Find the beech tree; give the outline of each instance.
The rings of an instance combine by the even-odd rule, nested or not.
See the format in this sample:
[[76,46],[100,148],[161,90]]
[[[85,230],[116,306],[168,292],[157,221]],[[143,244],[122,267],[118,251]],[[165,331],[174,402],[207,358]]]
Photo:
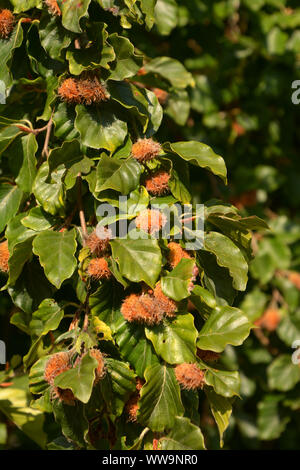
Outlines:
[[[1,164],[0,207],[2,289],[7,291],[15,306],[10,322],[30,339],[24,358],[13,357],[5,371],[1,372],[0,410],[43,449],[205,449],[205,439],[200,426],[200,405],[206,400],[219,430],[221,447],[233,406],[239,398],[240,373],[219,363],[226,345],[240,346],[248,336],[253,324],[242,310],[232,306],[236,295],[246,289],[249,262],[252,258],[251,232],[268,227],[263,220],[255,216],[242,217],[234,206],[215,199],[203,203],[203,214],[199,216],[189,177],[195,166],[227,183],[225,161],[211,147],[197,140],[162,141],[157,138],[158,129],[167,135],[162,106],[167,97],[162,83],[169,85],[168,113],[174,113],[177,98],[196,83],[181,62],[166,56],[146,56],[130,31],[134,27],[148,35],[158,16],[155,1],[62,0],[1,2],[0,21],[0,44],[2,96],[0,142]],[[182,229],[182,222],[195,222],[204,219],[204,244],[202,230]],[[114,208],[114,214],[104,214],[104,208]],[[128,229],[126,236],[119,236],[124,226]],[[191,250],[190,232],[196,239]]]

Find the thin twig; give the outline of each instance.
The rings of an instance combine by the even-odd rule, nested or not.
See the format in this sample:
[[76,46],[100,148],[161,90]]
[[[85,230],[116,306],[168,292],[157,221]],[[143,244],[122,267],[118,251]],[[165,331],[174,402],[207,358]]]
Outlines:
[[82,230],[83,236],[83,245],[85,246],[86,239],[88,238],[87,226],[86,225],[85,217],[82,200],[82,194],[81,177],[81,173],[79,172],[77,176],[77,185],[78,189],[77,194],[77,203],[78,205],[80,222]]
[[42,156],[46,156],[47,160],[49,156],[49,151],[48,146],[49,148],[49,143],[51,132],[53,122],[52,118],[53,112],[50,118],[46,127],[46,134],[43,148],[42,152]]

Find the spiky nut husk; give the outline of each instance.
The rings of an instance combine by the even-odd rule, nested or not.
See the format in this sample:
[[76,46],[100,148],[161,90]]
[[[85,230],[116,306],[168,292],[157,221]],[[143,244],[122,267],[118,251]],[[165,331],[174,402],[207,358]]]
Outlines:
[[129,322],[137,322],[145,324],[151,326],[155,324],[159,324],[162,320],[163,316],[163,311],[160,309],[156,299],[148,294],[144,293],[140,295],[136,294],[130,294],[123,302],[121,308],[121,312],[125,319]]
[[101,230],[99,229],[94,230],[89,236],[86,241],[86,245],[90,248],[91,253],[97,256],[98,257],[107,253],[108,253],[110,247],[109,242],[112,236],[111,232],[112,231],[104,227],[101,227]]
[[158,171],[146,177],[144,181],[145,186],[147,190],[151,195],[156,196],[160,196],[169,192],[170,191],[168,183],[170,179],[170,175],[167,171],[163,170],[158,170]]
[[4,272],[8,272],[9,271],[9,267],[8,263],[10,255],[9,253],[8,244],[7,240],[6,240],[0,244],[0,270]]
[[136,227],[149,233],[153,234],[159,231],[163,227],[164,227],[167,221],[166,215],[158,210],[154,209],[147,209],[142,212],[136,217],[135,222]]
[[177,380],[182,387],[183,388],[189,390],[195,390],[193,389],[203,388],[205,381],[204,379],[205,375],[204,371],[200,369],[198,365],[194,363],[183,363],[175,366],[175,375]]
[[61,10],[59,6],[57,1],[55,0],[45,0],[45,4],[46,4],[50,13],[55,16],[61,16]]
[[167,317],[171,317],[175,316],[175,313],[177,309],[177,303],[173,300],[168,297],[162,292],[161,285],[159,282],[155,287],[154,292],[154,296],[160,308],[164,313]]
[[78,90],[77,84],[77,80],[73,78],[68,78],[63,81],[58,89],[58,94],[62,100],[70,104],[80,104],[81,102],[81,97]]
[[95,380],[94,384],[98,383],[104,376],[106,372],[105,366],[105,362],[102,354],[99,349],[94,348],[89,351],[91,356],[96,359],[98,365],[95,371]]
[[90,261],[90,262],[87,269],[88,273],[89,276],[96,280],[106,280],[110,278],[111,276],[111,272],[109,269],[108,264],[105,258],[95,258]]
[[12,31],[14,27],[14,23],[15,21],[14,16],[10,10],[6,9],[1,9],[0,12],[0,38],[4,39],[8,38]]
[[128,421],[132,422],[136,422],[137,420],[137,414],[139,406],[138,404],[139,398],[139,394],[136,393],[130,397],[125,406],[125,409],[128,415]]
[[140,139],[132,145],[132,151],[131,149],[132,157],[134,158],[141,162],[146,162],[158,156],[161,150],[161,145],[150,138],[149,139],[145,138],[144,139]]
[[70,352],[60,352],[51,356],[48,360],[45,366],[44,378],[50,385],[54,385],[54,380],[57,376],[71,368],[70,359]]
[[170,242],[168,245],[169,251],[167,257],[169,266],[173,268],[175,268],[181,260],[183,258],[191,259],[191,257],[188,252],[181,247],[179,243],[174,242]]
[[88,105],[95,103],[99,103],[107,100],[109,95],[105,86],[100,83],[97,77],[81,79],[77,80],[77,87],[79,94],[81,98],[81,103]]

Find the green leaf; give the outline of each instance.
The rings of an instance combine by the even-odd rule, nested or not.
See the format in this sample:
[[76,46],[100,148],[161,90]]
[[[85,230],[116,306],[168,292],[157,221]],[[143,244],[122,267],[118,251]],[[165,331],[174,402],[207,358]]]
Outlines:
[[111,283],[106,283],[101,285],[94,293],[90,295],[89,299],[89,303],[91,310],[92,315],[98,318],[109,326],[113,333],[115,332],[118,326],[119,322],[123,317],[120,311],[119,287],[115,289]]
[[206,350],[211,350],[217,352],[222,352],[228,344],[236,346],[241,345],[248,336],[250,332],[252,325],[249,321],[248,317],[239,309],[227,306],[219,306],[211,314],[200,331],[197,343],[198,348]]
[[5,125],[1,126],[0,135],[0,155],[4,152],[15,139],[17,136],[21,134],[21,132],[16,125]]
[[[136,389],[136,385],[135,376],[133,372],[126,363],[110,358],[106,358],[106,365],[110,382],[111,388],[110,396],[106,395],[105,399],[109,401],[111,405],[112,409],[111,411],[119,417],[122,413],[123,409],[126,402],[130,396]],[[101,383],[104,382],[105,378]]]
[[216,369],[205,365],[207,369],[205,375],[205,381],[207,385],[212,386],[214,390],[217,394],[222,396],[228,398],[232,397],[236,395],[239,396],[240,386],[240,379],[238,371],[228,371],[220,369]]
[[15,159],[19,158],[21,165],[16,181],[21,190],[26,193],[31,193],[33,183],[37,173],[36,166],[37,161],[35,156],[38,146],[35,136],[32,134],[28,134],[15,141],[11,150],[12,150]]
[[282,399],[281,395],[265,395],[264,400],[258,403],[258,420],[259,438],[263,440],[271,440],[278,439],[285,429],[287,425],[291,418],[287,416],[282,416],[279,408],[279,404]]
[[154,11],[156,0],[140,0],[140,7],[142,11],[145,15],[145,21],[147,29],[150,30],[155,22]]
[[248,274],[248,265],[241,251],[227,236],[217,232],[207,232],[205,236],[204,246],[206,250],[213,253],[216,257],[219,266],[227,268],[233,280],[233,287],[238,290],[245,291],[248,279],[247,272]]
[[225,183],[227,182],[227,172],[226,168],[225,163],[222,157],[218,155],[207,145],[200,142],[194,141],[188,141],[190,142],[185,142],[167,143],[162,146],[167,151],[173,152],[180,156],[180,157],[194,165],[198,166],[202,168],[206,168],[214,174],[222,178]]
[[169,35],[172,30],[177,26],[178,16],[178,8],[177,4],[175,0],[157,0],[155,7],[155,24],[158,30],[161,35]]
[[175,59],[168,57],[157,57],[146,64],[145,71],[160,75],[163,78],[169,81],[174,88],[185,88],[188,86],[194,86],[194,80],[192,76],[184,67],[181,63]]
[[136,55],[134,51],[134,47],[132,43],[126,38],[117,34],[118,33],[114,33],[109,35],[108,41],[113,47],[115,52],[116,58],[114,62],[110,67],[110,71],[109,80],[116,80],[121,81],[127,78],[134,76],[141,66],[143,61],[142,56]]
[[32,319],[29,325],[32,334],[38,336],[46,335],[49,331],[53,331],[57,329],[64,315],[64,313],[60,306],[52,299],[45,299],[39,306],[38,310],[32,314]]
[[[47,279],[44,274],[44,272],[37,259],[34,259],[30,262],[25,264],[22,273],[13,286],[8,286],[8,291],[15,305],[28,314],[30,314],[35,310],[36,310],[43,299],[51,297],[55,288]],[[11,322],[24,331],[29,334],[28,326],[30,318],[26,314],[25,316],[16,314],[17,315],[12,317]],[[36,279],[39,279],[39,289],[36,288]]]
[[51,227],[55,223],[55,219],[44,211],[43,210],[40,206],[36,206],[29,210],[28,215],[23,218],[22,217],[21,224],[25,227],[35,231],[41,231],[46,230]]
[[113,152],[120,146],[122,145],[127,134],[127,126],[126,122],[119,120],[113,111],[103,104],[101,107],[96,107],[92,106],[88,107],[81,105],[76,105],[76,112],[75,127],[80,133],[83,144],[89,147],[98,149],[103,148]]
[[73,230],[62,232],[55,232],[50,230],[39,233],[34,240],[33,245],[33,253],[39,256],[41,265],[43,266],[45,273],[50,282],[59,288],[65,279],[67,279],[71,277],[77,265],[76,259],[74,255],[76,250],[76,235],[75,230]]
[[78,445],[84,448],[86,447],[85,435],[87,434],[89,425],[87,420],[83,403],[75,403],[75,406],[70,406],[63,403],[58,400],[55,400],[52,405],[55,418],[56,421],[61,427],[63,435],[70,441],[76,444],[76,448],[78,448]]
[[21,190],[17,186],[9,185],[11,184],[2,183],[0,186],[0,231],[1,233],[9,221],[13,218],[18,210],[23,194]]
[[70,73],[74,75],[79,75],[85,70],[91,70],[99,68],[100,66],[104,68],[109,69],[108,63],[113,61],[115,58],[115,53],[113,47],[107,43],[108,34],[106,30],[107,25],[99,22],[93,22],[93,26],[87,28],[86,33],[90,43],[88,49],[83,48],[81,49],[69,48],[67,52],[66,57],[69,62]]
[[31,393],[35,395],[43,394],[49,387],[49,385],[45,380],[44,378],[45,368],[47,362],[51,356],[52,355],[47,355],[38,360],[35,364],[31,367],[29,375],[29,388]]
[[49,171],[50,173],[58,167],[63,164],[66,168],[70,168],[74,164],[81,160],[83,157],[79,142],[77,140],[73,140],[68,142],[63,142],[62,146],[55,148],[50,151],[48,160],[49,166]]
[[217,305],[215,297],[206,289],[201,286],[196,285],[193,289],[190,296],[190,300],[205,320],[210,316],[212,312],[216,307]]
[[204,438],[200,428],[191,423],[191,422],[188,418],[176,416],[175,420],[170,432],[165,436],[160,439],[162,446],[162,450],[185,450],[185,451],[189,450],[193,451],[200,450],[204,450],[205,448]]
[[292,355],[282,354],[273,361],[270,365],[267,370],[268,379],[268,383],[271,390],[277,390],[285,392],[294,388],[296,384],[300,381],[300,369],[299,365],[292,362]]
[[35,235],[35,232],[27,228],[21,223],[24,217],[25,213],[21,213],[12,218],[9,222],[5,233],[8,243],[9,250],[11,253],[15,245],[22,243],[31,238]]
[[41,0],[10,0],[10,3],[13,5],[14,9],[14,13],[20,13],[31,9],[36,7],[41,6]]
[[165,113],[173,119],[178,125],[183,126],[186,122],[189,116],[190,111],[190,107],[189,96],[186,90],[182,90],[173,90],[169,93],[165,109]]
[[149,328],[145,328],[146,337],[151,341],[157,354],[170,364],[179,364],[185,362],[194,362],[196,353],[196,341],[198,333],[194,325],[194,319],[193,315],[188,313],[189,314],[179,315],[175,318],[170,320],[165,320],[162,324]]
[[92,391],[95,378],[95,370],[98,364],[96,359],[88,354],[85,354],[78,365],[60,374],[56,377],[54,381],[54,385],[60,388],[65,389],[71,389],[77,399],[84,403],[88,402],[91,396]]
[[170,429],[174,427],[175,421],[175,417],[183,414],[184,410],[181,402],[179,385],[176,380],[173,368],[159,364],[149,365],[145,372],[145,378],[146,382],[141,390],[140,395],[138,417],[138,421],[145,426],[148,426],[153,431],[161,432],[165,429]]
[[98,192],[108,189],[113,189],[125,195],[136,189],[139,183],[142,168],[136,160],[132,158],[125,160],[116,159],[109,157],[105,154],[103,154],[100,159],[97,168],[97,179],[95,191]]
[[43,112],[40,116],[37,117],[37,120],[40,120],[49,121],[52,115],[52,106],[53,102],[57,99],[58,76],[47,76],[45,80],[46,82],[46,90],[47,96]]
[[220,438],[220,445],[222,448],[224,443],[223,440],[223,435],[229,424],[229,422],[232,412],[232,404],[230,399],[224,397],[217,394],[211,389],[206,389],[205,392],[209,402],[210,408],[218,427]]
[[8,262],[9,266],[9,274],[8,285],[13,286],[21,273],[24,265],[32,256],[32,242],[33,236],[32,236],[23,242],[14,245],[12,249],[10,249],[10,257]]
[[132,282],[138,282],[145,281],[149,286],[154,287],[154,285],[157,280],[161,270],[162,258],[161,252],[157,240],[151,239],[138,239],[136,240],[128,238],[129,239],[115,239],[111,240],[111,244],[113,257],[119,265],[121,274]]
[[118,323],[116,330],[116,341],[119,347],[119,350],[122,357],[131,364],[139,377],[143,377],[147,367],[158,362],[158,358],[155,354],[152,346],[145,336],[144,328],[139,325],[132,325],[125,321],[123,316]]
[[190,283],[193,275],[193,269],[195,265],[195,261],[192,259],[181,259],[177,266],[165,276],[161,277],[161,285],[163,293],[174,300],[179,301],[189,296],[190,295],[189,288]]
[[143,127],[143,132],[146,132],[149,120],[151,117],[151,112],[153,107],[147,98],[146,91],[134,85],[124,81],[125,82],[114,82],[111,84],[109,89],[111,94],[111,98],[122,105],[124,107],[129,110],[132,115],[137,117]]
[[67,29],[73,32],[78,33],[82,32],[80,25],[80,21],[82,17],[87,15],[87,11],[91,0],[81,0],[81,2],[77,3],[73,1],[69,1],[61,2],[60,6],[62,14],[62,25]]
[[62,181],[63,174],[65,173],[65,168],[61,168],[56,170],[57,171],[52,172],[50,181],[48,184],[47,180],[49,172],[49,167],[48,162],[44,162],[39,169],[36,176],[32,189],[35,196],[37,200],[42,206],[45,211],[53,215],[64,215],[65,211],[65,204],[64,200],[65,196],[65,192]]
[[7,88],[11,85],[12,81],[12,77],[10,71],[10,67],[9,69],[11,59],[13,55],[14,49],[18,48],[22,45],[23,37],[22,20],[19,20],[9,37],[9,38],[0,39],[0,61],[1,65],[0,74],[0,80],[4,82]]
[[54,132],[55,136],[63,140],[72,140],[80,135],[76,128],[75,130],[74,124],[76,116],[75,109],[64,102],[59,103],[53,116],[53,121],[55,126],[55,130]]
[[32,440],[38,444],[42,448],[44,448],[46,444],[47,438],[43,428],[45,419],[44,414],[28,405],[29,401],[28,378],[23,376],[24,377],[18,377],[13,380],[13,385],[6,388],[0,388],[0,409],[2,413]]
[[39,33],[41,44],[50,57],[54,59],[59,59],[61,55],[63,49],[67,48],[71,43],[73,36],[74,35],[62,27],[60,19],[55,16],[49,18],[49,14],[43,14],[40,22]]

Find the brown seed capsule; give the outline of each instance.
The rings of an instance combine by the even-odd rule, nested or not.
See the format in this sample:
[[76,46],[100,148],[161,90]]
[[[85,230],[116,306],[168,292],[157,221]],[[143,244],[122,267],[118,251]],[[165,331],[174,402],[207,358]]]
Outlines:
[[121,309],[121,313],[128,322],[139,322],[152,326],[160,323],[164,317],[173,317],[177,309],[177,304],[162,293],[159,283],[154,290],[143,288],[142,294],[131,294],[124,299]]
[[154,209],[146,209],[137,216],[135,220],[136,227],[147,232],[151,234],[158,232],[161,228],[165,226],[167,219],[163,213],[158,210]]
[[108,253],[110,247],[109,242],[112,236],[111,230],[108,229],[104,227],[101,228],[96,230],[87,238],[86,244],[90,249],[91,253],[99,257],[100,256]]
[[15,20],[14,21],[14,16],[10,10],[6,9],[1,9],[0,12],[0,38],[5,39],[10,35],[13,29]]
[[58,90],[58,93],[61,99],[66,102],[70,104],[77,104],[81,103],[81,97],[78,90],[77,83],[76,79],[72,78],[68,78],[63,81]]
[[183,363],[175,366],[175,375],[177,380],[184,389],[190,390],[199,388],[203,388],[204,384],[205,384],[204,377],[205,376],[204,371],[199,368],[197,364],[193,363],[191,364],[187,363]]
[[175,313],[177,309],[177,305],[175,301],[166,296],[162,291],[160,283],[158,283],[155,288],[154,291],[154,296],[158,304],[159,308],[163,311],[164,315],[168,317],[172,317],[175,316]]
[[139,295],[135,294],[131,294],[124,300],[121,308],[121,312],[125,319],[129,322],[136,322],[146,324],[149,326],[160,323],[163,317],[163,311],[159,307],[156,301],[153,297],[148,294],[144,294]]
[[149,176],[147,176],[144,182],[146,188],[149,193],[154,196],[160,196],[169,192],[170,191],[168,183],[170,178],[170,174],[166,171],[162,170],[160,170]]
[[0,270],[4,272],[8,272],[9,271],[9,267],[8,262],[10,256],[8,248],[8,243],[6,239],[5,241],[0,244]]
[[134,158],[141,162],[145,162],[150,160],[156,157],[160,153],[161,149],[161,145],[150,138],[149,139],[143,138],[145,139],[140,139],[132,145],[132,154],[133,158]]
[[44,376],[45,380],[51,385],[54,385],[54,380],[57,376],[71,368],[70,360],[70,356],[69,352],[60,352],[51,356],[48,360],[45,367]]
[[191,257],[186,250],[185,250],[181,247],[179,243],[174,242],[170,242],[168,245],[169,250],[168,257],[168,263],[170,267],[175,268],[181,260],[183,258],[191,259]]
[[105,258],[95,258],[90,261],[90,262],[88,266],[88,275],[94,279],[96,280],[109,279],[111,276],[111,272],[109,269],[108,264]]
[[95,373],[95,380],[94,384],[98,383],[104,376],[106,371],[105,370],[105,364],[103,356],[101,352],[97,349],[92,349],[89,351],[91,356],[96,359],[98,364]]
[[88,105],[95,103],[99,103],[108,99],[108,93],[104,85],[100,83],[97,77],[92,77],[94,78],[79,79],[77,83],[77,87],[79,94],[81,98],[81,103]]
[[56,0],[45,0],[45,4],[46,4],[48,8],[50,13],[55,16],[61,16],[61,11],[59,6]]

